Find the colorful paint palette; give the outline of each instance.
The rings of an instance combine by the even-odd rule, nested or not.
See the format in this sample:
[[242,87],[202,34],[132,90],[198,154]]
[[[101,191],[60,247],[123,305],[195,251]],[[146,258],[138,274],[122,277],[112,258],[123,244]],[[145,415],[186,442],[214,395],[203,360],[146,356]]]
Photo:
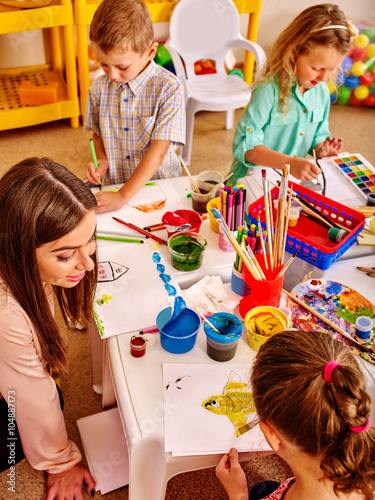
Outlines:
[[364,157],[357,153],[356,154],[344,155],[340,155],[331,159],[337,168],[348,180],[357,191],[359,191],[366,200],[370,193],[375,193],[375,169]]
[[295,286],[291,293],[311,308],[324,316],[347,333],[354,341],[332,329],[317,317],[296,303],[291,299],[288,300],[288,306],[291,310],[293,327],[305,330],[323,330],[331,332],[334,338],[338,339],[350,347],[353,352],[373,364],[375,364],[375,322],[370,338],[362,343],[364,348],[358,344],[358,340],[355,335],[355,325],[356,319],[360,316],[369,316],[374,323],[375,317],[375,307],[370,301],[354,290],[342,284],[328,280],[309,280]]

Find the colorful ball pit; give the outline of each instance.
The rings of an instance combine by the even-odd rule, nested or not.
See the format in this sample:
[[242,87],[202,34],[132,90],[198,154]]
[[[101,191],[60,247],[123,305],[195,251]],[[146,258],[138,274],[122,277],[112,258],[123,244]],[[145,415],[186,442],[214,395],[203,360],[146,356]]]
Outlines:
[[363,22],[356,23],[359,30],[359,34],[354,40],[353,46],[348,55],[343,60],[340,73],[337,79],[336,85],[329,83],[328,86],[330,94],[331,103],[335,103],[339,105],[343,105],[375,107],[375,25]]

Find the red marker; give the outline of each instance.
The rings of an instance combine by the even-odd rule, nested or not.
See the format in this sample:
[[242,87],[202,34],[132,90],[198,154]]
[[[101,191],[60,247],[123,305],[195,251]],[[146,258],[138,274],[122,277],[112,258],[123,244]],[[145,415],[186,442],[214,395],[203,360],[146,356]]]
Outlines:
[[125,226],[129,227],[134,230],[137,231],[142,234],[162,244],[163,244],[167,245],[167,241],[154,235],[147,231],[132,224],[115,217],[113,217],[113,219],[120,223],[124,224]]

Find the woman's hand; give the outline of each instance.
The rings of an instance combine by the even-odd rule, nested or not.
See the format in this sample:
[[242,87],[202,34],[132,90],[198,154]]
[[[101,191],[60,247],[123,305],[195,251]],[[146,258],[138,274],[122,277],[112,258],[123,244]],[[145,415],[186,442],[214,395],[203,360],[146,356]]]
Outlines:
[[245,474],[239,462],[238,456],[238,452],[234,447],[228,452],[230,453],[223,456],[216,468],[216,475],[222,484],[226,491],[230,500],[248,500],[249,493],[248,492],[247,482]]
[[47,485],[48,491],[46,500],[84,500],[82,484],[86,482],[88,494],[93,495],[95,491],[95,482],[89,471],[81,465],[77,464],[70,470],[62,473],[54,474],[48,474],[47,481]]

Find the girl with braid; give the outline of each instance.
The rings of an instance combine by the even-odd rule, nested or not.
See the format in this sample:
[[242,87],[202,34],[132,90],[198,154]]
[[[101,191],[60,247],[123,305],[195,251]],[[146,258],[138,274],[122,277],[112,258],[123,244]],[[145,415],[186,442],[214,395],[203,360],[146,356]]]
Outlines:
[[251,379],[254,400],[260,419],[260,425],[267,441],[274,451],[287,462],[294,475],[281,484],[269,481],[256,484],[252,489],[249,496],[246,477],[239,463],[237,450],[233,448],[221,460],[216,469],[216,474],[226,490],[230,500],[282,499],[289,500],[375,500],[375,431],[370,422],[371,399],[365,388],[363,376],[356,359],[348,347],[325,332],[291,331],[273,335],[258,351],[252,370]]

